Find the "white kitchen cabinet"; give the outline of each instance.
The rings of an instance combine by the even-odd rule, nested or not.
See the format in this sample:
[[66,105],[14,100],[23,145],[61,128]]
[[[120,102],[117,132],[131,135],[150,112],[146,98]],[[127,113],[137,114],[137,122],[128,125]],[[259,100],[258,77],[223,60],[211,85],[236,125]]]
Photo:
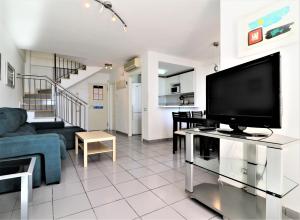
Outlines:
[[170,94],[171,92],[171,87],[175,84],[179,84],[180,82],[180,77],[181,76],[178,75],[174,76],[166,78],[166,83],[165,90],[166,94]]
[[166,91],[167,90],[166,87],[166,78],[159,77],[159,96],[162,96],[167,94]]
[[194,89],[194,71],[186,73],[180,75],[180,79],[181,93],[188,93],[195,92]]

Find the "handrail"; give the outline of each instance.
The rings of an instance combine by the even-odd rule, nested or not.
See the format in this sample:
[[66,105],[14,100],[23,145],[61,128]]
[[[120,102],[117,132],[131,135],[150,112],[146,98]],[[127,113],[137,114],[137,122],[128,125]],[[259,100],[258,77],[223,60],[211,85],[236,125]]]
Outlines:
[[[62,55],[54,54],[54,68],[53,66],[54,73],[53,71],[54,76],[55,77],[53,77],[56,82],[61,82],[61,79],[68,78],[69,78],[71,74],[77,74],[80,69],[85,70],[87,66],[79,62],[71,60],[70,59],[63,56]],[[61,64],[61,60],[62,62],[62,67]],[[74,64],[74,68],[73,66]],[[64,72],[61,72],[62,71]]]
[[58,87],[62,90],[70,95],[75,99],[80,101],[82,105],[87,105],[87,103],[78,97],[74,94],[63,87],[58,83],[57,83],[51,79],[47,76],[43,75],[39,76],[40,75],[32,75],[22,74],[18,73],[17,76],[17,78],[22,78],[26,79],[25,78],[29,79],[36,78],[44,78],[48,80],[50,84],[52,84],[54,86]]

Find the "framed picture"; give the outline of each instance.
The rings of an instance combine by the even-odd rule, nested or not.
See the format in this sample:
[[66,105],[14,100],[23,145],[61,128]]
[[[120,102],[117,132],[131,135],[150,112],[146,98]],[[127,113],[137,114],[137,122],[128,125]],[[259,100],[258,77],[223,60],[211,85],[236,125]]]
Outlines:
[[6,82],[7,86],[12,87],[10,88],[14,88],[15,86],[15,70],[12,65],[8,62],[7,61],[7,65],[6,74],[7,76],[6,80],[7,78]]
[[280,1],[273,4],[269,4],[269,6],[262,9],[263,10],[256,11],[246,17],[240,19],[239,23],[238,32],[238,53],[239,57],[241,57],[263,52],[274,49],[294,43],[298,41],[299,35],[299,27],[298,2],[295,0],[288,0],[286,1]]
[[94,85],[93,88],[93,100],[103,100],[103,86]]

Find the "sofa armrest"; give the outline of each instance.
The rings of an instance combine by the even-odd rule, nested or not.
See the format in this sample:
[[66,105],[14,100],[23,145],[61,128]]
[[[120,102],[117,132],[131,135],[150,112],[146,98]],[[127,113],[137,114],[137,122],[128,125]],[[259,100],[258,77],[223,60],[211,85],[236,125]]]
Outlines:
[[58,121],[60,122],[37,122],[29,123],[35,127],[36,131],[40,130],[51,129],[57,129],[64,128],[65,126],[64,122],[62,121]]
[[45,168],[45,180],[46,184],[55,183],[60,182],[61,172],[61,157],[59,136],[56,134],[42,134],[40,135],[30,135],[22,136],[8,137],[0,138],[0,159],[4,158],[8,158],[39,154],[43,157]]

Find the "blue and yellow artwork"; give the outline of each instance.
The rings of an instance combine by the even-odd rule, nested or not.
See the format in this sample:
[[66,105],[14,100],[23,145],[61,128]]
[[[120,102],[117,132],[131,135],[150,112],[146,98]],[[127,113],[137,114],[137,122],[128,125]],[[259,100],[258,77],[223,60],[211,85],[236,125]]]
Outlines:
[[[282,22],[284,22],[284,18],[288,16],[290,12],[290,6],[284,6],[267,14],[260,17],[249,23],[248,24],[248,46],[249,46],[260,43],[266,40],[269,40],[276,37],[280,35],[282,35],[290,31],[294,22],[289,22],[285,24]],[[275,27],[277,23],[279,26]]]
[[282,20],[284,16],[286,16],[290,11],[290,7],[288,6],[286,6],[280,9],[270,13],[265,16],[262,17],[250,23],[249,24],[249,29],[251,30],[256,29],[260,27],[264,27],[264,28],[274,24],[277,23]]

